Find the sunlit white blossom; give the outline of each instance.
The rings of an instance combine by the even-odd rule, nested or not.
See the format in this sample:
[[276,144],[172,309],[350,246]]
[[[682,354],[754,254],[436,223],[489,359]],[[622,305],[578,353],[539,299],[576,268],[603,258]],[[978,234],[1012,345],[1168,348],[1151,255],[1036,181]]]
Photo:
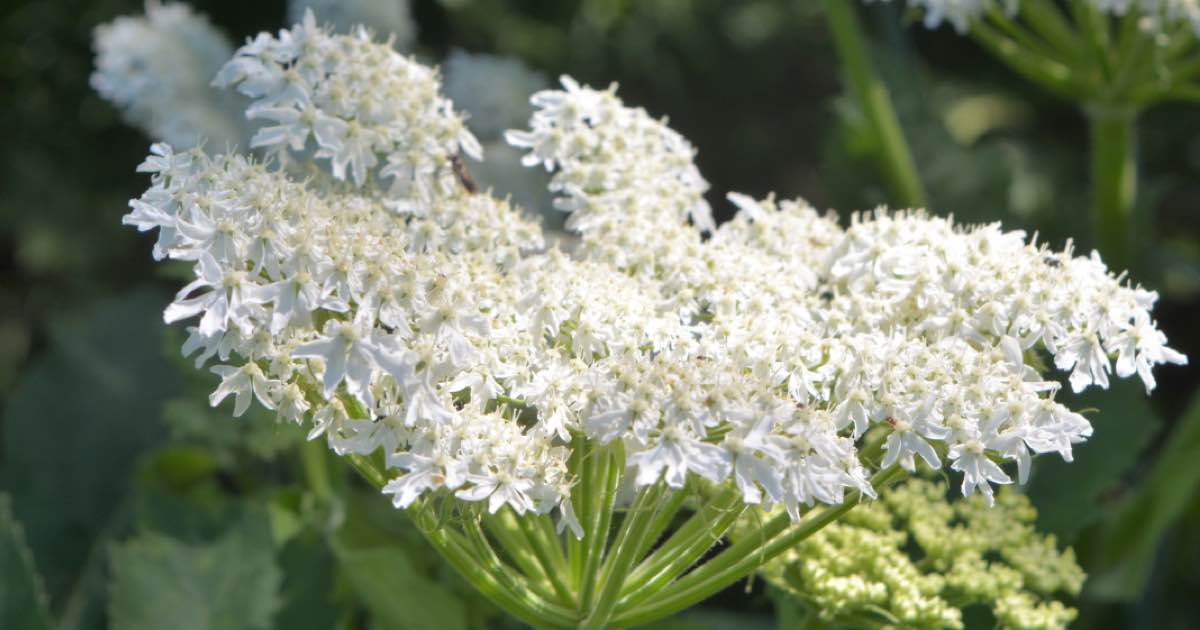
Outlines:
[[474,152],[474,140],[439,89],[436,73],[360,32],[334,36],[309,16],[290,30],[251,39],[223,69],[219,81],[250,96],[250,117],[266,123],[256,141],[275,154],[267,161],[154,147],[143,168],[152,182],[124,220],[142,231],[159,229],[154,256],[192,263],[196,276],[165,310],[167,321],[196,320],[183,350],[222,376],[212,403],[233,394],[238,415],[253,397],[288,420],[309,419],[311,439],[323,438],[338,455],[382,452],[392,478],[383,489],[402,508],[431,495],[557,517],[561,527],[583,535],[572,506],[568,461],[577,438],[620,451],[633,484],[683,487],[692,476],[735,487],[746,504],[783,505],[794,519],[815,502],[840,503],[850,494],[877,495],[869,480],[875,463],[858,452],[863,440],[882,440],[884,466],[947,465],[963,475],[961,491],[992,497],[993,485],[1025,480],[1033,453],[1057,452],[1067,460],[1093,430],[1086,419],[1057,402],[1058,380],[1033,368],[1033,355],[1044,352],[1077,390],[1135,374],[1152,390],[1152,366],[1186,360],[1168,347],[1151,314],[1156,295],[1112,274],[1097,257],[1055,251],[995,224],[967,227],[919,212],[860,212],[845,225],[802,202],[730,195],[740,212],[720,227],[713,222],[692,146],[663,122],[621,103],[613,88],[599,92],[563,77],[563,89],[537,92],[529,129],[507,134],[531,166],[543,167],[581,245],[573,255],[546,248],[540,228],[508,203],[476,190],[463,179],[458,154]]

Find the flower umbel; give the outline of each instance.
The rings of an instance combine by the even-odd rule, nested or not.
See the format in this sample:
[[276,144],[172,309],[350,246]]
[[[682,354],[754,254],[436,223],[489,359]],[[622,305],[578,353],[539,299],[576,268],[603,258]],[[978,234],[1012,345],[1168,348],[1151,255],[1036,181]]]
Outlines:
[[[1060,384],[1040,376],[1026,357],[1046,352],[1077,391],[1117,376],[1139,375],[1149,391],[1154,364],[1187,360],[1167,346],[1150,313],[1157,296],[1110,273],[1098,256],[1059,252],[995,225],[965,227],[916,211],[855,214],[846,228],[802,202],[730,196],[740,210],[730,222],[715,226],[691,145],[663,122],[564,76],[562,89],[537,92],[529,130],[508,132],[509,142],[529,151],[524,162],[553,172],[550,187],[583,242],[573,255],[544,246],[541,230],[508,204],[465,184],[459,153],[478,153],[478,145],[439,88],[437,73],[358,32],[347,37],[319,28],[311,14],[291,29],[258,36],[237,51],[216,79],[252,98],[246,115],[262,124],[251,143],[268,151],[270,159],[183,152],[158,143],[142,168],[153,181],[124,220],[142,230],[159,229],[155,256],[193,262],[197,276],[166,309],[166,321],[198,319],[184,348],[223,378],[211,402],[233,395],[237,414],[253,399],[300,423],[358,466],[381,454],[389,473],[377,484],[415,518],[448,556],[488,546],[478,523],[501,527],[513,513],[525,525],[552,513],[573,535],[569,549],[603,548],[622,477],[637,493],[601,573],[597,554],[575,564],[570,584],[554,584],[558,605],[538,610],[495,596],[534,618],[596,626],[640,621],[622,579],[653,541],[638,541],[657,519],[646,504],[696,485],[715,484],[726,492],[715,519],[727,529],[747,504],[782,508],[800,525],[817,502],[845,511],[899,468],[915,470],[917,460],[962,472],[962,491],[990,504],[1010,462],[1023,482],[1033,453],[1070,454],[1093,431],[1086,419],[1054,400]],[[730,576],[689,573],[655,605],[667,610]],[[449,502],[465,515],[462,537],[440,530],[422,512],[430,498]],[[860,450],[867,432],[884,434],[885,472]]]

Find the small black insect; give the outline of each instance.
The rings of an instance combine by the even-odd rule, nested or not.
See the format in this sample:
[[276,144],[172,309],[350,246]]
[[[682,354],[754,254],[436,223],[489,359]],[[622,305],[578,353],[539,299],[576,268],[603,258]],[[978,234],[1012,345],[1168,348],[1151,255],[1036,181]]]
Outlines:
[[1052,256],[1047,256],[1043,258],[1043,262],[1047,265],[1054,268],[1059,268],[1062,264],[1060,260],[1056,257]]
[[478,188],[460,155],[455,155],[450,158],[453,171],[458,178],[462,186],[468,193],[473,194],[478,193]]

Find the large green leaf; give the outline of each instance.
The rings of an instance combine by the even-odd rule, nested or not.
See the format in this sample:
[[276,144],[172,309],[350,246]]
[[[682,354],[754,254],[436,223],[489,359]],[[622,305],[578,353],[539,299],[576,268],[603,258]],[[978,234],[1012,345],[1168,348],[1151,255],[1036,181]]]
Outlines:
[[1052,455],[1038,457],[1034,474],[1029,484],[1028,493],[1038,510],[1038,530],[1056,534],[1065,541],[1071,541],[1082,529],[1096,521],[1101,515],[1106,493],[1114,489],[1135,463],[1143,449],[1161,425],[1153,412],[1140,382],[1124,380],[1114,382],[1109,390],[1093,389],[1078,396],[1062,396],[1064,403],[1074,409],[1097,409],[1088,415],[1094,427],[1094,434],[1087,442],[1074,447],[1074,462],[1067,463]]
[[9,496],[0,493],[0,628],[18,628],[30,630],[47,630],[52,627],[47,607],[47,599],[20,526],[13,517]]
[[422,630],[428,628],[443,630],[467,629],[467,612],[463,602],[448,589],[417,569],[404,548],[395,546],[348,547],[346,542],[335,538],[333,548],[341,569],[358,598],[369,611],[376,628],[391,630]]
[[165,628],[187,630],[268,629],[280,604],[279,592],[282,576],[275,560],[275,550],[268,520],[264,514],[250,513],[221,537],[210,544],[191,545],[157,533],[142,534],[115,548],[112,555],[113,580],[109,612],[111,625],[116,630],[154,630]]
[[49,351],[29,368],[5,408],[3,457],[0,484],[12,494],[14,513],[27,526],[29,543],[44,575],[51,600],[70,610],[68,627],[95,609],[104,582],[96,578],[103,555],[91,551],[97,540],[120,529],[128,482],[138,455],[162,439],[164,432],[158,419],[161,403],[179,389],[178,379],[163,357],[161,311],[166,299],[152,292],[140,291],[98,302],[85,312],[54,322]]
[[313,532],[306,532],[289,540],[280,552],[279,560],[284,572],[284,580],[281,591],[281,607],[275,617],[274,627],[280,630],[325,630],[335,627],[337,619],[342,610],[336,597],[334,578],[336,566],[335,560],[324,539]]

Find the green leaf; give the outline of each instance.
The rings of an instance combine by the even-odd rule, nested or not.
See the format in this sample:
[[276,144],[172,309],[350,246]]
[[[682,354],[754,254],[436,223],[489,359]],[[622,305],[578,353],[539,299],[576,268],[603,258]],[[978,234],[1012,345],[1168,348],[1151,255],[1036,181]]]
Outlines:
[[245,514],[249,502],[230,495],[230,490],[216,473],[215,463],[204,449],[171,446],[156,450],[144,456],[139,464],[131,496],[132,516],[131,521],[137,531],[155,532],[184,542],[207,543],[217,539]]
[[1102,555],[1089,583],[1089,592],[1102,598],[1129,601],[1135,600],[1143,591],[1154,563],[1158,545],[1167,529],[1177,522],[1194,503],[1200,487],[1200,421],[1200,394],[1193,399],[1148,475],[1141,481],[1136,491],[1122,502],[1115,515],[1109,519],[1101,532],[1098,547]]
[[274,626],[280,630],[325,630],[335,627],[338,618],[344,611],[335,598],[335,586],[333,578],[336,570],[336,562],[323,537],[310,531],[291,538],[280,552],[280,563],[284,573],[281,607],[275,617]]
[[179,390],[178,377],[163,358],[161,311],[167,299],[147,290],[97,302],[88,311],[52,323],[50,349],[26,371],[4,411],[4,441],[0,485],[11,493],[14,513],[27,528],[28,541],[44,575],[51,602],[64,606],[65,628],[99,611],[103,582],[97,574],[103,555],[91,552],[96,542],[120,530],[128,482],[139,455],[162,439],[164,432],[158,418],[162,402]]
[[52,627],[45,591],[35,568],[32,555],[26,543],[22,529],[13,516],[9,496],[0,493],[0,628],[19,628],[31,630],[48,629]]
[[341,569],[356,595],[369,611],[376,627],[391,630],[418,630],[433,628],[440,630],[467,629],[467,618],[463,603],[448,589],[428,577],[416,568],[404,548],[393,546],[349,547],[342,541],[335,538],[333,548]]
[[1038,457],[1033,477],[1028,485],[1028,493],[1038,510],[1037,529],[1058,535],[1064,541],[1072,541],[1080,531],[1101,517],[1106,493],[1114,489],[1136,462],[1141,452],[1159,428],[1160,422],[1151,409],[1141,383],[1134,380],[1114,381],[1109,390],[1092,389],[1078,396],[1062,396],[1062,402],[1072,409],[1098,409],[1088,416],[1094,427],[1094,436],[1074,448],[1074,461],[1069,463],[1051,455]]
[[157,533],[143,534],[115,548],[112,554],[113,583],[110,610],[111,627],[117,630],[156,630],[164,627],[182,630],[255,629],[269,628],[280,603],[279,591],[282,575],[276,563],[270,527],[264,514],[250,514],[211,544],[191,545]]

